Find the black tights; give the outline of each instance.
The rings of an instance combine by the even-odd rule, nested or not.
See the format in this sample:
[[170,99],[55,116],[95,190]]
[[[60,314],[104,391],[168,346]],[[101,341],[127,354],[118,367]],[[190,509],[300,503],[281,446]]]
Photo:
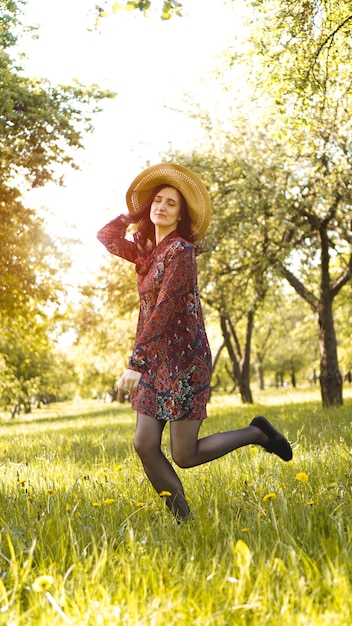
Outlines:
[[[216,433],[198,440],[198,434],[201,422],[196,420],[170,422],[171,451],[173,459],[177,465],[184,468],[197,466],[220,457],[240,447],[250,444],[264,444],[267,438],[260,429],[254,426],[232,431]],[[171,495],[165,495],[167,505],[177,519],[190,517],[190,510],[186,500],[182,483],[171,464],[161,451],[161,443],[162,435],[166,422],[161,420],[156,420],[143,414],[137,413],[137,424],[134,439],[134,446],[142,462],[146,475],[155,489],[158,493],[167,492]]]

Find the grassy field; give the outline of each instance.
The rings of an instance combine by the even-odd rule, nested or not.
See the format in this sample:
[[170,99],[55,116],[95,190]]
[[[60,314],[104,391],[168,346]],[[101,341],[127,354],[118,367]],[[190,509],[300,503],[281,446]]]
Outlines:
[[[254,415],[264,414],[288,435],[294,450],[294,460],[286,464],[253,445],[213,462],[190,470],[179,470],[195,519],[179,526],[146,480],[132,446],[134,415],[127,405],[107,405],[97,401],[55,405],[11,421],[4,416],[0,421],[0,625],[13,626],[71,624],[75,625],[160,626],[227,626],[233,624],[283,626],[309,625],[348,626],[352,623],[352,392],[345,393],[345,405],[340,409],[321,410],[317,391],[265,391],[257,405],[241,407],[236,397],[214,397],[209,407],[209,418],[202,427],[202,435],[247,425]],[[163,446],[169,455],[167,432]]]

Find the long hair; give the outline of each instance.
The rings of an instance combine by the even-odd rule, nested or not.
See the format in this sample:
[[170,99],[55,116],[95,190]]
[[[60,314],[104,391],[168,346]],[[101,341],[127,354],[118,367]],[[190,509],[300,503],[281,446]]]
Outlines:
[[[156,195],[165,187],[172,187],[172,185],[166,184],[161,184],[154,189],[147,200],[141,208],[133,213],[126,216],[126,220],[130,224],[138,224],[137,231],[139,234],[142,245],[145,245],[149,239],[155,245],[155,228],[150,219],[150,212],[151,206]],[[188,210],[186,201],[181,192],[175,188],[178,192],[181,200],[180,215],[180,220],[177,225],[176,229],[180,236],[189,242],[194,243],[194,237],[191,226],[191,219]]]

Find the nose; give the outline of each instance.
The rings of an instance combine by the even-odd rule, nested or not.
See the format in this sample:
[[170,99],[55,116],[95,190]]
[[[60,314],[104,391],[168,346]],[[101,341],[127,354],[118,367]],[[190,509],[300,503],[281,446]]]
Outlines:
[[167,207],[166,201],[164,200],[163,200],[159,202],[156,208],[156,212],[165,212]]

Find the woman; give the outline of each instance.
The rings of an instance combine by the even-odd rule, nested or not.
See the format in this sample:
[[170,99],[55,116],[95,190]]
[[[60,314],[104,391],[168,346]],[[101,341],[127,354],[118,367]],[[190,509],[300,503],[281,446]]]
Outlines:
[[[140,310],[134,347],[128,366],[118,384],[119,394],[129,392],[137,417],[134,445],[149,480],[158,493],[167,492],[166,503],[178,521],[190,517],[190,511],[181,482],[173,467],[161,451],[161,439],[165,425],[169,421],[172,458],[179,467],[188,468],[216,459],[242,446],[256,443],[288,462],[293,456],[289,442],[263,417],[255,417],[247,428],[215,434],[199,439],[199,430],[206,413],[212,365],[210,350],[204,325],[197,283],[196,254],[196,242],[205,232],[209,224],[211,207],[209,195],[201,179],[189,169],[173,163],[163,163],[148,168],[136,177],[126,194],[129,215],[122,215],[112,221],[99,231],[98,238],[110,252],[136,264],[140,302]],[[127,228],[132,223],[136,225],[133,241],[125,237]]]

